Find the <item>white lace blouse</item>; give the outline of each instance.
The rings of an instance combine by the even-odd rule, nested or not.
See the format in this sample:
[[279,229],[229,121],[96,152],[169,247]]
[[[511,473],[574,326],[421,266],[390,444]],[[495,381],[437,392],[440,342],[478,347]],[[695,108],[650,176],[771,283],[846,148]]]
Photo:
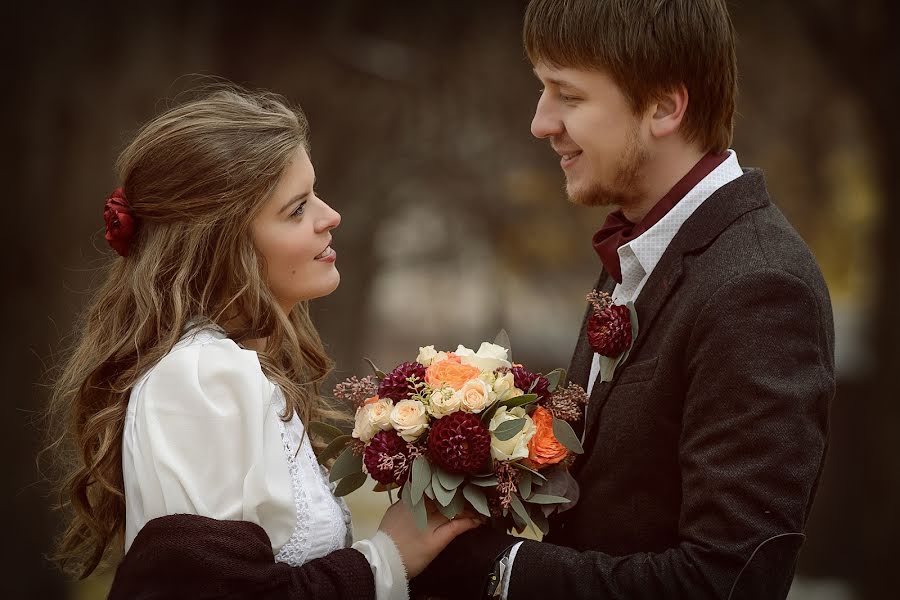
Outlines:
[[[352,535],[349,512],[343,500],[335,497],[325,469],[319,466],[301,420],[295,415],[289,423],[281,420],[285,404],[280,388],[264,376],[256,352],[241,348],[218,329],[205,329],[189,333],[131,389],[123,435],[123,469],[126,505],[125,551],[143,526],[153,518],[174,514],[192,514],[224,520],[246,520],[260,525],[269,536],[276,560],[297,566],[351,545]],[[398,551],[388,536],[379,532],[370,540],[361,540],[352,545],[365,555],[373,569],[378,599],[407,599],[406,575]]]

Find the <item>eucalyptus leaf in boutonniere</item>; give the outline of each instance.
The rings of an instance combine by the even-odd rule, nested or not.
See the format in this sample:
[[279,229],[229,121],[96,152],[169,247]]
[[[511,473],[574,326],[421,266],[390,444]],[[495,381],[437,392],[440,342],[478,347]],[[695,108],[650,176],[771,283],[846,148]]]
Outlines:
[[586,298],[594,306],[587,325],[587,333],[590,345],[595,352],[600,355],[600,382],[610,382],[618,365],[626,360],[638,334],[638,319],[633,303],[629,302],[624,305],[614,304],[610,295],[605,292],[592,291]]

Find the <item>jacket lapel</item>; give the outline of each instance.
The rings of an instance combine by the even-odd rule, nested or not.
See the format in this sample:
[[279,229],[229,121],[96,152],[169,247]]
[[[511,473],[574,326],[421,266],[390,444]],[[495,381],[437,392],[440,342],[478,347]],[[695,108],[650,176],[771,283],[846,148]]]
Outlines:
[[[740,216],[752,210],[768,205],[769,201],[761,171],[753,169],[745,171],[744,175],[720,188],[698,207],[682,226],[660,259],[643,288],[635,304],[639,327],[638,337],[634,341],[628,361],[618,365],[611,382],[596,382],[590,396],[586,417],[584,439],[589,440],[598,421],[603,408],[622,371],[633,358],[638,355],[644,340],[661,310],[674,293],[683,275],[683,259],[685,255],[706,247]],[[586,328],[586,316],[579,341],[579,350],[586,343],[589,356],[587,361],[589,373],[593,354],[587,341]],[[605,291],[612,292],[614,285]],[[616,283],[610,277],[608,282]],[[584,385],[588,382],[585,376]]]

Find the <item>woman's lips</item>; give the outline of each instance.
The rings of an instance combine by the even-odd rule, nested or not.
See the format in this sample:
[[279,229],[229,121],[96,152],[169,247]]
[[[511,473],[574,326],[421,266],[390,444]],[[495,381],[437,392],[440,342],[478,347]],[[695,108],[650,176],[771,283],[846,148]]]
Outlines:
[[323,252],[316,256],[314,260],[325,262],[334,262],[336,258],[336,253],[334,249],[329,245]]

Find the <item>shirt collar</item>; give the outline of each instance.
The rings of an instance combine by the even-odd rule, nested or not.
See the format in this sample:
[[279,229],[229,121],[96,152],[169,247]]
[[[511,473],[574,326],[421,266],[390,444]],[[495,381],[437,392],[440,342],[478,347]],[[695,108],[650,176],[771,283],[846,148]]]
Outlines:
[[721,187],[743,174],[735,150],[728,150],[728,157],[695,186],[664,216],[644,233],[620,247],[618,251],[621,260],[630,252],[634,254],[636,261],[643,270],[643,275],[651,273],[681,226],[705,200]]

